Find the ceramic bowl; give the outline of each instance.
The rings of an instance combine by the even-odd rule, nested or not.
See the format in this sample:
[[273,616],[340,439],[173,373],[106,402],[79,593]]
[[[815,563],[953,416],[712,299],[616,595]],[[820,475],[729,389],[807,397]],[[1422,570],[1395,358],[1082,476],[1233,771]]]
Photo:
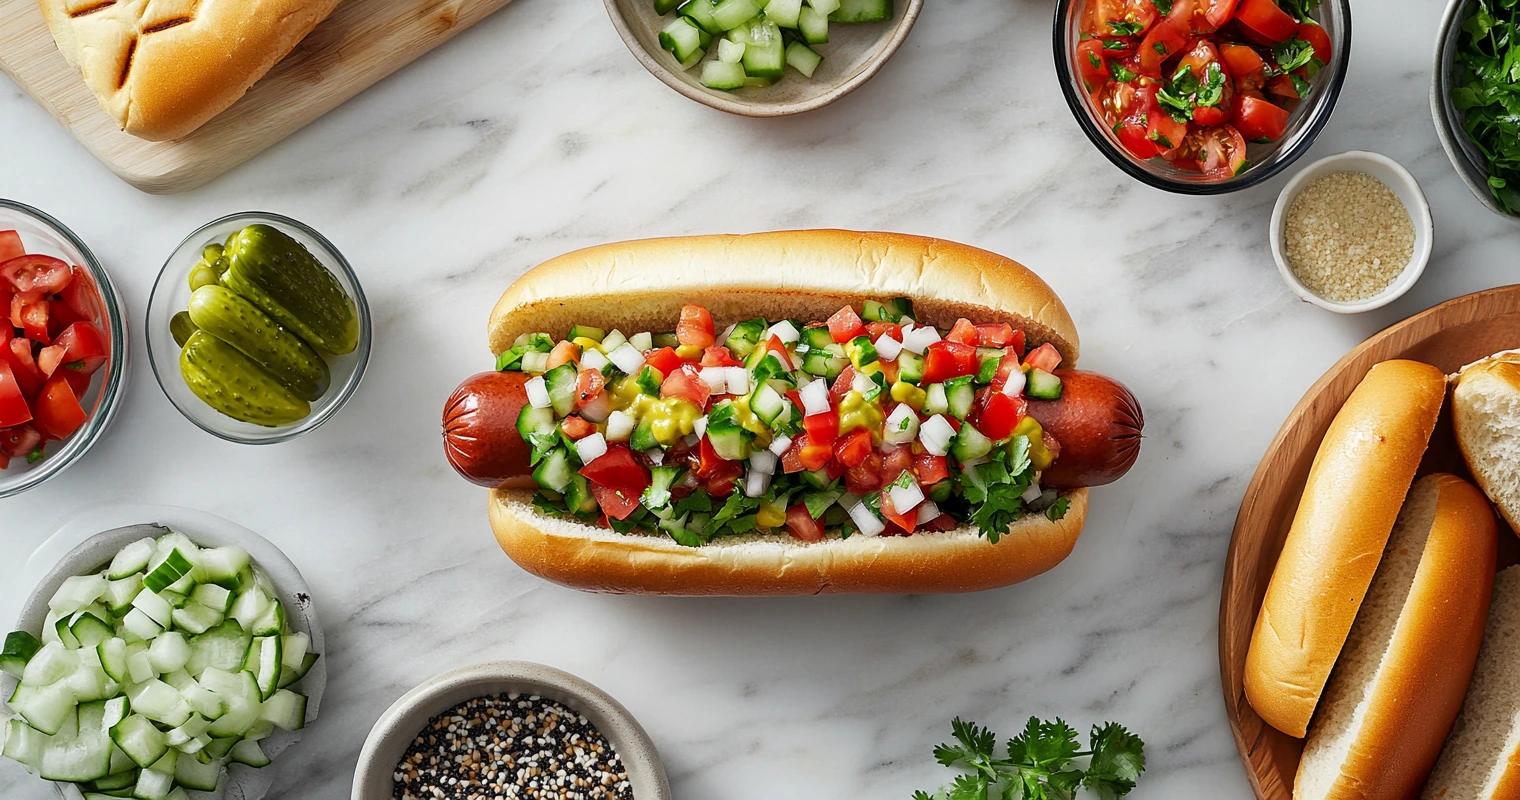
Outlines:
[[380,717],[366,740],[357,765],[352,792],[352,800],[390,800],[393,796],[395,768],[419,732],[436,716],[470,699],[505,693],[536,695],[558,702],[586,717],[611,743],[627,768],[635,800],[670,800],[671,794],[666,773],[652,740],[627,709],[600,689],[568,673],[543,665],[525,662],[495,662],[475,665],[436,676],[404,695]]
[[1328,121],[1339,96],[1348,68],[1351,44],[1351,12],[1349,0],[1324,0],[1315,15],[1332,42],[1332,58],[1312,79],[1312,93],[1291,113],[1285,134],[1275,142],[1247,145],[1248,166],[1235,176],[1215,181],[1195,172],[1176,168],[1160,157],[1141,160],[1123,147],[1114,131],[1099,117],[1075,67],[1074,55],[1082,36],[1081,23],[1084,9],[1100,0],[1058,0],[1054,24],[1054,51],[1058,81],[1072,114],[1093,145],[1122,171],[1145,184],[1174,193],[1197,195],[1223,194],[1254,186],[1281,172],[1305,153]]
[[105,434],[114,418],[126,388],[129,362],[129,341],[125,309],[107,273],[89,248],[62,223],[38,209],[13,201],[0,199],[0,230],[17,230],[28,251],[55,256],[83,269],[85,274],[93,283],[98,302],[94,321],[108,340],[110,353],[107,361],[95,374],[88,390],[79,401],[89,416],[83,427],[65,441],[49,443],[45,450],[46,457],[33,465],[25,459],[13,459],[9,468],[0,470],[0,498],[12,496],[37,486],[57,475],[78,461]]
[[[314,229],[291,218],[264,212],[244,212],[214,220],[189,235],[168,258],[156,281],[149,300],[145,330],[149,355],[156,381],[174,406],[190,421],[210,434],[241,444],[273,444],[289,441],[312,431],[336,415],[357,390],[366,369],[371,349],[371,319],[367,301],[354,270],[333,244]],[[296,239],[331,272],[354,301],[359,322],[359,342],[356,350],[346,355],[325,357],[331,371],[331,384],[326,393],[311,404],[311,414],[294,424],[276,427],[266,427],[243,422],[221,414],[192,393],[182,377],[179,364],[180,348],[170,333],[170,319],[187,308],[191,293],[187,277],[207,244],[222,243],[230,234],[256,223],[269,224]]]
[[[47,569],[24,602],[15,628],[40,632],[48,614],[48,601],[67,578],[101,571],[124,546],[143,538],[157,538],[174,529],[207,548],[236,545],[248,551],[257,565],[268,575],[289,612],[288,623],[293,630],[306,632],[311,638],[312,651],[326,656],[325,642],[316,614],[309,588],[299,571],[279,549],[259,535],[233,523],[201,512],[167,507],[136,507],[128,509],[102,509],[72,520],[39,547],[27,570],[31,573]],[[276,765],[270,769],[260,770],[232,763],[217,793],[196,793],[197,800],[261,800],[268,792],[279,755],[301,740],[303,732],[278,731],[259,744]],[[308,697],[307,724],[316,718],[325,688],[327,658],[319,658],[298,686]],[[104,520],[125,518],[152,521],[117,527],[80,538],[89,525]],[[74,785],[54,783],[59,795],[70,800],[83,800],[83,794]],[[10,675],[0,675],[0,696],[9,697],[17,682]],[[44,562],[65,548],[49,569]]]
[[719,110],[749,117],[772,117],[792,115],[823,107],[860,87],[879,71],[903,43],[923,8],[924,0],[897,0],[895,17],[888,22],[851,24],[830,23],[828,43],[816,46],[823,60],[810,80],[789,67],[786,76],[774,85],[727,91],[707,88],[700,83],[701,66],[683,71],[673,55],[659,44],[659,33],[677,14],[660,15],[649,0],[605,0],[606,8],[617,31],[631,52],[650,73],[684,96]]
[[[1385,306],[1407,292],[1422,275],[1432,253],[1433,227],[1430,209],[1420,186],[1411,174],[1397,162],[1380,154],[1364,151],[1349,151],[1321,159],[1303,169],[1288,182],[1279,195],[1270,222],[1271,251],[1279,271],[1284,280],[1301,299],[1334,313],[1349,314],[1365,312]],[[1339,302],[1322,297],[1305,286],[1291,270],[1283,253],[1286,211],[1293,201],[1310,182],[1325,175],[1348,171],[1363,172],[1377,179],[1392,190],[1409,214],[1416,234],[1411,259],[1391,284],[1373,297],[1353,302]]]
[[1465,19],[1474,8],[1476,0],[1452,0],[1445,10],[1436,40],[1430,95],[1430,103],[1438,137],[1445,152],[1462,181],[1485,208],[1508,219],[1520,222],[1520,218],[1505,211],[1489,190],[1485,158],[1463,130],[1460,114],[1451,101],[1451,92],[1460,78],[1460,70],[1455,62],[1455,54]]

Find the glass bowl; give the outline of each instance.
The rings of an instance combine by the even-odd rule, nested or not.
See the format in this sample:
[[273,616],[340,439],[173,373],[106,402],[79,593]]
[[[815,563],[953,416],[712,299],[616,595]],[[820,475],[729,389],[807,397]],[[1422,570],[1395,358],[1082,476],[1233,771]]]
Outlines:
[[10,497],[37,486],[58,474],[80,459],[103,435],[115,417],[127,381],[129,356],[128,335],[123,307],[109,276],[89,248],[63,224],[40,210],[18,202],[0,199],[0,230],[17,230],[28,252],[38,252],[58,257],[82,269],[92,282],[99,302],[95,321],[108,340],[109,354],[106,362],[97,372],[81,402],[88,416],[84,425],[58,449],[33,465],[23,459],[13,459],[9,468],[0,471],[0,498]]
[[1058,78],[1068,106],[1085,134],[1102,153],[1121,170],[1145,184],[1174,193],[1197,195],[1223,194],[1256,185],[1281,172],[1307,151],[1330,117],[1341,90],[1348,64],[1351,39],[1351,17],[1349,0],[1324,0],[1315,15],[1332,42],[1332,60],[1313,77],[1311,95],[1291,113],[1285,135],[1273,143],[1247,145],[1248,166],[1239,174],[1223,180],[1211,180],[1198,173],[1176,168],[1159,157],[1142,161],[1125,150],[1114,133],[1097,114],[1074,67],[1074,52],[1080,40],[1082,13],[1093,0],[1058,0],[1054,23],[1054,51]]
[[[371,319],[367,301],[352,268],[335,246],[318,232],[297,220],[267,212],[243,212],[216,219],[190,234],[168,258],[153,287],[147,310],[146,335],[149,357],[157,383],[174,406],[193,423],[205,431],[226,440],[243,444],[273,444],[288,441],[310,432],[336,415],[357,390],[366,368],[371,348]],[[180,349],[170,333],[170,321],[176,313],[187,309],[191,293],[187,278],[206,245],[223,243],[231,234],[247,226],[260,223],[270,225],[297,240],[332,273],[355,303],[359,322],[359,344],[353,352],[340,356],[324,355],[333,376],[327,392],[311,404],[311,413],[304,419],[286,426],[268,427],[243,422],[221,414],[192,393],[182,377],[179,365]]]

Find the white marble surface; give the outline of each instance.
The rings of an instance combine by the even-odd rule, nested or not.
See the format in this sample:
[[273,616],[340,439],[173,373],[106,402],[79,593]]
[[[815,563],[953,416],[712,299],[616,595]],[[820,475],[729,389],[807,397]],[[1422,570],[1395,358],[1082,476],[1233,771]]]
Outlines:
[[[469,662],[507,657],[542,661],[584,676],[627,703],[656,738],[680,798],[904,798],[947,777],[928,752],[959,713],[1009,732],[1031,714],[1060,715],[1081,726],[1116,718],[1146,737],[1151,766],[1134,798],[1249,797],[1224,718],[1215,652],[1218,593],[1230,527],[1247,480],[1271,435],[1305,388],[1345,350],[1385,325],[1438,301],[1511,280],[1515,228],[1489,214],[1467,193],[1438,148],[1426,101],[1429,55],[1441,4],[1408,0],[1357,6],[1353,62],[1339,108],[1308,158],[1354,148],[1376,149],[1404,163],[1423,184],[1435,213],[1436,253],[1423,281],[1403,300],[1365,317],[1339,318],[1297,301],[1280,281],[1266,248],[1267,215],[1286,176],[1226,198],[1180,198],[1143,187],[1113,168],[1081,136],[1052,79],[1049,0],[933,0],[900,55],[862,91],[806,118],[757,121],[724,116],[678,96],[643,71],[617,38],[598,0],[521,0],[208,188],[176,197],[149,197],[117,181],[12,85],[0,78],[0,194],[45,208],[75,228],[108,264],[138,322],[161,261],[185,233],[214,216],[251,207],[283,212],[315,225],[345,251],[363,278],[378,326],[370,375],[348,410],[312,436],[273,448],[238,447],[211,438],[177,415],[139,357],[118,426],[84,461],[47,486],[0,504],[0,585],[15,591],[22,559],[79,503],[147,502],[189,505],[241,522],[283,547],[309,578],[324,614],[331,681],[320,719],[301,746],[278,762],[273,798],[344,797],[365,732],[388,704],[425,677]],[[698,600],[591,596],[548,585],[517,570],[495,547],[484,515],[485,493],[455,478],[439,448],[439,408],[459,378],[489,366],[483,320],[502,287],[530,265],[575,247],[646,235],[758,230],[807,226],[895,229],[959,239],[1019,258],[1046,277],[1069,304],[1081,328],[1085,366],[1121,377],[1140,395],[1150,425],[1138,468],[1120,485],[1096,491],[1089,524],[1071,559],[1047,575],[1014,588],[968,596]],[[51,792],[10,763],[0,765],[0,797],[39,800]]]

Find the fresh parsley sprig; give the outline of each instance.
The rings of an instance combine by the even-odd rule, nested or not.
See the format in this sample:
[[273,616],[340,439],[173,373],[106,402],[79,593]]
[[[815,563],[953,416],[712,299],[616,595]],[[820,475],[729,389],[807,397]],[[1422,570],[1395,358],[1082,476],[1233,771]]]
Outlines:
[[956,718],[951,725],[956,744],[941,744],[933,750],[936,759],[941,765],[969,770],[937,793],[915,792],[912,800],[1072,800],[1079,788],[1086,788],[1105,800],[1122,797],[1132,790],[1145,767],[1143,740],[1115,722],[1091,728],[1088,751],[1080,750],[1077,732],[1061,719],[1046,722],[1031,716],[1024,731],[1007,742],[1005,758],[997,758],[995,734],[991,730]]

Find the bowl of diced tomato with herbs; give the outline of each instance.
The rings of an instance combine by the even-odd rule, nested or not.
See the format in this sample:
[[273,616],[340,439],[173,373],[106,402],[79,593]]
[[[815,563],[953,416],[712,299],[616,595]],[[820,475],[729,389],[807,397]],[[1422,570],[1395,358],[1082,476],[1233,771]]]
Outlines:
[[7,497],[41,484],[79,459],[107,429],[123,391],[127,353],[126,330],[115,289],[89,248],[61,223],[41,211],[19,203],[0,199],[0,312],[6,319],[0,326],[0,497]]
[[1185,194],[1217,194],[1245,188],[1279,173],[1307,150],[1330,116],[1345,75],[1350,38],[1349,0],[1060,0],[1055,25],[1056,60],[1064,94],[1075,117],[1094,144],[1120,169],[1150,186]]

